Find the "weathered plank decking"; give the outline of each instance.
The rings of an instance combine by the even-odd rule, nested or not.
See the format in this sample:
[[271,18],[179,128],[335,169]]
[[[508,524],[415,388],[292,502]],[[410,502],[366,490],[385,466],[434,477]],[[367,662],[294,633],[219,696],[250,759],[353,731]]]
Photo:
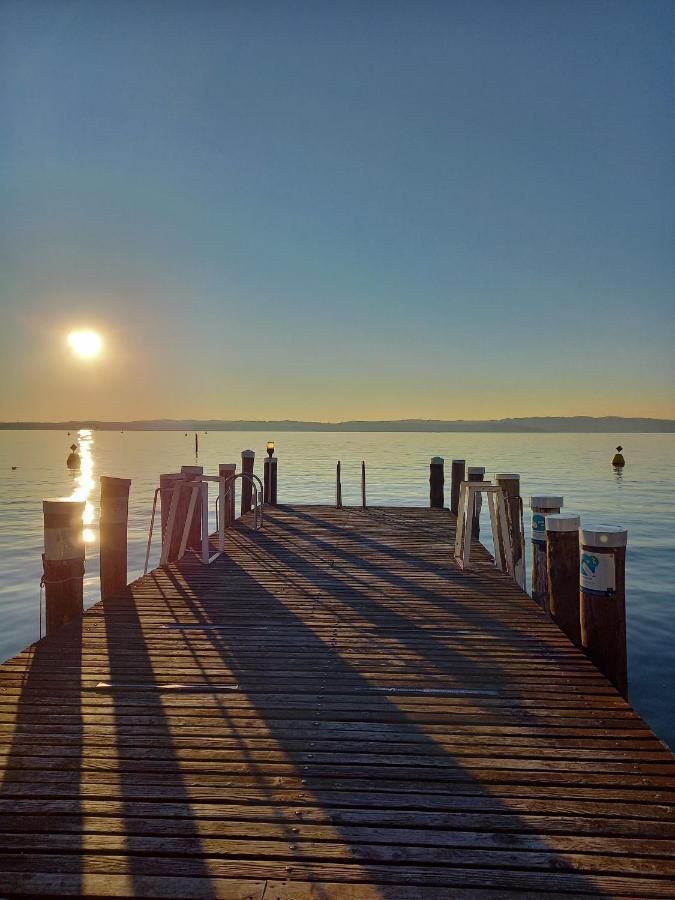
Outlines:
[[452,523],[446,510],[280,507],[268,511],[263,532],[253,533],[241,521],[228,538],[227,554],[207,569],[190,559],[141,579],[53,637],[36,644],[0,668],[0,896],[48,894],[349,900],[599,894],[638,897],[675,897],[675,770],[673,757],[608,683],[508,578],[496,572],[482,550],[475,573],[462,573],[451,560]]

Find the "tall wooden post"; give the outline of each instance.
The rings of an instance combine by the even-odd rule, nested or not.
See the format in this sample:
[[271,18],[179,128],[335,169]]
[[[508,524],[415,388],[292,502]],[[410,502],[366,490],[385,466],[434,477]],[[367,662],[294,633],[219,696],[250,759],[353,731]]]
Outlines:
[[45,588],[46,631],[47,636],[83,613],[83,587],[85,548],[83,537],[82,517],[85,505],[84,501],[65,499],[49,499],[43,501],[44,535],[43,572],[42,582]]
[[559,627],[577,647],[581,648],[580,614],[579,607],[579,516],[567,514],[550,514],[545,517],[546,557],[549,614]]
[[545,496],[539,495],[530,497],[530,507],[532,512],[531,525],[532,559],[532,597],[543,609],[548,611],[548,594],[546,564],[546,541],[545,516],[559,513],[564,499],[560,496]]
[[444,458],[437,456],[431,459],[430,466],[430,476],[429,480],[430,486],[430,508],[443,508],[444,504]]
[[277,488],[278,458],[274,455],[270,460],[270,504],[276,506],[277,504]]
[[[235,507],[235,482],[233,481],[225,486],[228,491],[225,500],[224,508],[219,514],[224,516],[224,521],[225,527],[232,527],[236,518]],[[236,464],[219,464],[219,477],[232,478],[236,475]]]
[[342,502],[342,496],[341,473],[341,463],[338,459],[336,469],[336,508],[341,509],[343,505]]
[[[478,493],[474,500],[474,507],[471,518],[471,540],[479,540],[480,536],[480,514],[482,507],[482,496]],[[472,482],[484,482],[485,467],[469,467],[467,471],[467,481]]]
[[625,562],[627,539],[627,530],[618,526],[599,525],[580,528],[580,618],[582,647],[592,662],[615,686],[626,699],[628,694],[625,600]]
[[271,457],[267,456],[264,460],[264,475],[263,479],[264,491],[264,502],[271,505],[277,505],[277,457],[273,456]]
[[[179,473],[160,474],[160,506],[161,518],[162,546],[164,546],[169,515],[174,492],[183,481],[183,475]],[[177,524],[175,524],[172,545],[169,549],[167,562],[173,562],[177,559],[178,551],[180,544],[180,536],[176,537]],[[182,525],[180,533],[182,536]]]
[[249,477],[241,478],[241,500],[240,513],[242,516],[250,511],[252,507],[253,484],[250,478],[254,470],[255,453],[251,449],[242,451],[241,457],[242,469],[242,474]]
[[461,483],[465,480],[465,460],[461,459],[453,459],[451,465],[451,495],[450,510],[452,514],[456,516],[458,512],[460,487]]
[[[201,493],[198,493],[190,526],[188,536],[187,547],[194,550],[201,550],[202,502]],[[182,497],[180,514],[176,519],[181,522],[180,529],[181,538],[188,511],[191,493],[190,489],[185,489]],[[186,482],[195,481],[196,477],[203,474],[203,467],[198,465],[185,465],[181,467],[181,472]]]
[[131,481],[128,479],[100,476],[100,586],[102,599],[125,590],[128,582],[127,575],[127,546],[128,500]]
[[362,509],[366,509],[366,470],[365,461],[362,461],[361,474],[361,489]]
[[522,502],[520,494],[520,474],[495,474],[495,481],[504,491],[507,514],[507,527],[511,539],[514,571],[514,577],[518,585],[525,590],[526,584],[525,574],[524,541],[521,516],[522,512]]
[[196,431],[194,436],[195,454],[195,458],[197,458],[199,454],[199,445],[198,434]]

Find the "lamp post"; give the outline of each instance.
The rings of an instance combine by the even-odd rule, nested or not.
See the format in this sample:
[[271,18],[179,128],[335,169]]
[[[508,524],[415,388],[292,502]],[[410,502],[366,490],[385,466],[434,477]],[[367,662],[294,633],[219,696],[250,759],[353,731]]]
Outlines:
[[277,459],[274,455],[275,445],[275,441],[268,441],[266,447],[268,457],[264,462],[264,502],[273,505],[277,505]]

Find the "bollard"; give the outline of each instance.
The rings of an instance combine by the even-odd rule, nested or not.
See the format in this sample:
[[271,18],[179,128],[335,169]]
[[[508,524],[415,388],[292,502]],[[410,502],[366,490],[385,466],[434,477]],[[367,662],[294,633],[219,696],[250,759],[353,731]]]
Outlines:
[[[162,547],[164,547],[166,532],[172,500],[174,492],[183,481],[183,476],[179,473],[160,474],[160,506],[162,541]],[[180,543],[180,538],[176,539],[174,527],[174,536],[171,547],[168,553],[167,562],[172,562],[176,560]]]
[[[200,492],[198,492],[188,534],[187,548],[201,551],[202,498]],[[180,537],[181,539],[192,491],[184,488],[181,500],[181,504],[177,520],[180,524]],[[195,476],[203,475],[203,467],[196,465],[183,465],[180,473],[185,476],[184,481],[189,482],[195,480]]]
[[451,465],[451,495],[450,510],[452,514],[456,516],[458,512],[460,485],[465,479],[465,460],[461,459],[453,459]]
[[264,491],[264,502],[271,505],[277,505],[277,457],[272,456],[264,458],[264,475],[263,479]]
[[[481,495],[476,495],[474,502],[474,510],[472,511],[471,530],[471,540],[479,540],[480,534],[480,514],[482,507],[482,499]],[[469,467],[467,471],[467,481],[472,482],[484,482],[485,467]]]
[[242,477],[240,515],[242,516],[250,511],[252,507],[253,481],[249,478],[253,474],[254,468],[255,453],[251,449],[242,451],[241,455],[242,469],[242,474],[249,477]]
[[526,588],[523,532],[522,525],[522,501],[520,495],[520,474],[495,474],[495,481],[504,491],[507,514],[507,528],[511,540],[514,570],[513,574],[516,582],[522,589]]
[[195,458],[197,458],[199,454],[199,446],[198,435],[196,431],[194,436],[195,454]]
[[338,460],[336,468],[336,508],[341,509],[343,505],[342,502],[341,470],[341,462]]
[[532,597],[543,609],[548,611],[548,595],[546,565],[546,541],[545,516],[559,513],[564,499],[560,496],[539,495],[530,497],[530,507],[532,512],[531,531],[532,553]]
[[545,516],[547,586],[548,590],[548,610],[551,617],[559,627],[576,646],[581,648],[580,616],[579,609],[579,516],[567,514],[550,514]]
[[584,527],[579,530],[580,554],[580,620],[582,648],[592,662],[614,685],[624,698],[628,698],[625,598],[625,561],[627,538],[627,530],[619,526],[596,525]]
[[82,518],[85,502],[65,498],[43,500],[44,536],[43,571],[42,582],[45,588],[46,632],[47,636],[83,613],[83,585],[85,548],[82,531]]
[[109,596],[124,591],[127,585],[127,546],[128,500],[131,481],[128,479],[100,476],[100,582],[101,598],[105,600]]
[[444,458],[437,456],[431,459],[430,466],[430,476],[429,480],[430,486],[430,508],[444,508]]
[[366,472],[365,461],[362,461],[361,474],[361,489],[362,509],[366,509]]
[[[225,498],[224,509],[220,511],[219,515],[224,515],[224,524],[226,528],[233,526],[236,517],[235,510],[235,482],[233,480],[230,484],[226,483],[225,488],[227,492]],[[229,479],[234,477],[236,473],[236,464],[219,464],[219,476],[224,477]]]

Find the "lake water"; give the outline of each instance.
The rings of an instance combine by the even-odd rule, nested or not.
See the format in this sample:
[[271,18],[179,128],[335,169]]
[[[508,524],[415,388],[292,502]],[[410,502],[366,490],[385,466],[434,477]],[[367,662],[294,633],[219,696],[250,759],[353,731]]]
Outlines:
[[[200,435],[199,461],[207,472],[216,473],[219,462],[240,462],[241,449],[255,449],[260,470],[268,438],[276,440],[279,471],[279,502],[333,503],[335,498],[335,461],[341,458],[344,505],[360,503],[360,460],[366,463],[369,505],[427,505],[429,463],[431,456],[440,455],[446,458],[446,479],[453,456],[486,467],[486,478],[500,472],[520,472],[522,497],[540,493],[563,494],[565,511],[581,514],[583,523],[621,524],[628,528],[627,597],[630,700],[660,737],[675,747],[675,502],[673,492],[675,469],[675,435],[412,433],[321,433],[213,432]],[[41,500],[48,497],[75,496],[87,500],[84,525],[87,547],[86,604],[98,601],[98,477],[102,474],[131,478],[129,533],[129,580],[142,573],[152,501],[159,473],[177,471],[182,464],[194,464],[194,435],[181,432],[80,432],[0,431],[0,660],[9,657],[38,638],[42,540]],[[83,467],[80,473],[69,472],[64,464],[74,438],[82,443]],[[615,445],[622,443],[628,466],[617,475],[609,464]],[[160,550],[156,542],[150,564],[156,564]]]

